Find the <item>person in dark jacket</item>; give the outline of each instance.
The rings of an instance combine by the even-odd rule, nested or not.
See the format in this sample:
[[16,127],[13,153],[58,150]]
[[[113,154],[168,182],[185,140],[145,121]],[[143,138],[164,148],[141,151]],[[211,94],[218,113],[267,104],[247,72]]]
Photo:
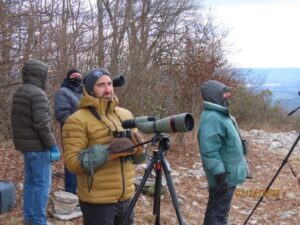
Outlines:
[[56,161],[60,159],[60,151],[56,144],[56,142],[51,125],[51,117],[48,99],[44,91],[48,72],[48,66],[44,63],[38,60],[29,60],[24,65],[22,69],[22,77],[23,83],[16,91],[13,97],[11,120],[14,146],[16,150],[21,151],[24,155],[24,182],[23,205],[23,210],[24,224],[31,225],[47,225],[46,209],[51,186],[51,162]]
[[[81,74],[78,69],[72,68],[67,73],[67,77],[63,81],[60,88],[55,97],[54,106],[56,120],[60,123],[61,130],[63,126],[66,119],[77,110],[78,105],[79,101],[83,94],[82,89],[81,82],[82,84],[82,78]],[[76,179],[76,175],[72,173],[67,169],[65,167],[64,171],[65,191],[70,192],[76,194],[77,183]]]
[[231,205],[232,198],[237,185],[244,182],[248,173],[248,167],[244,153],[244,149],[239,131],[234,119],[231,116],[228,109],[228,99],[230,96],[229,88],[220,82],[214,80],[206,81],[201,88],[201,92],[204,103],[204,108],[200,118],[200,123],[198,131],[198,140],[203,167],[207,177],[209,189],[209,198],[205,214],[204,225],[228,225],[228,216]]

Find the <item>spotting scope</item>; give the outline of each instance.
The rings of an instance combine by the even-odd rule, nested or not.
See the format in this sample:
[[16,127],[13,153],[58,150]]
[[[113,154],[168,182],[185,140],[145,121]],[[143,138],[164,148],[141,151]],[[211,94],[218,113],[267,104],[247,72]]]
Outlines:
[[140,131],[144,133],[150,134],[151,133],[167,133],[182,132],[186,132],[191,131],[194,127],[194,120],[191,114],[187,113],[181,113],[183,114],[174,115],[163,118],[158,120],[154,117],[144,116],[129,120],[126,120],[122,122],[122,127],[125,129],[130,129],[135,127]]

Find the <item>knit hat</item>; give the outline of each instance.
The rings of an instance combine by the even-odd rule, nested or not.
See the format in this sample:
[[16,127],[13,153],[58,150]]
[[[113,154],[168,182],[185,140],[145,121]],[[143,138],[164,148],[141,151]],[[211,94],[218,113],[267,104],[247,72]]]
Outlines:
[[67,78],[69,78],[71,74],[76,73],[80,73],[80,71],[75,68],[70,69],[67,73]]
[[94,68],[87,72],[86,76],[84,77],[83,82],[85,89],[89,95],[94,95],[92,94],[94,86],[96,82],[101,76],[106,75],[108,76],[113,80],[111,75],[109,71],[103,68]]

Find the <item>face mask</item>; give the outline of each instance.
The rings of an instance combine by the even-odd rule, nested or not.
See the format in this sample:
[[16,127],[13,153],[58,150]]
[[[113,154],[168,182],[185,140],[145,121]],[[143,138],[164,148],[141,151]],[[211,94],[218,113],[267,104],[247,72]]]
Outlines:
[[229,107],[230,103],[229,104],[229,100],[230,99],[226,98],[224,100],[224,105],[227,109]]
[[68,78],[69,82],[74,86],[77,87],[81,85],[82,81],[82,79],[80,78]]

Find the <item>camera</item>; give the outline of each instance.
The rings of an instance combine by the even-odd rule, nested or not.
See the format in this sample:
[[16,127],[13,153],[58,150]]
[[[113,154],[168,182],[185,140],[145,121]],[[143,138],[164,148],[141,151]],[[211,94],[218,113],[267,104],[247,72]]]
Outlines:
[[119,87],[124,85],[125,84],[125,80],[124,76],[120,75],[114,78],[113,79],[113,87]]
[[131,138],[131,130],[127,129],[123,131],[113,131],[113,136],[116,138]]
[[191,114],[187,113],[181,113],[183,114],[174,115],[163,118],[158,120],[154,117],[145,116],[136,118],[131,120],[126,120],[122,122],[122,126],[124,129],[128,129],[136,127],[141,132],[150,134],[151,133],[165,133],[182,132],[186,132],[191,131],[194,127],[194,120]]

